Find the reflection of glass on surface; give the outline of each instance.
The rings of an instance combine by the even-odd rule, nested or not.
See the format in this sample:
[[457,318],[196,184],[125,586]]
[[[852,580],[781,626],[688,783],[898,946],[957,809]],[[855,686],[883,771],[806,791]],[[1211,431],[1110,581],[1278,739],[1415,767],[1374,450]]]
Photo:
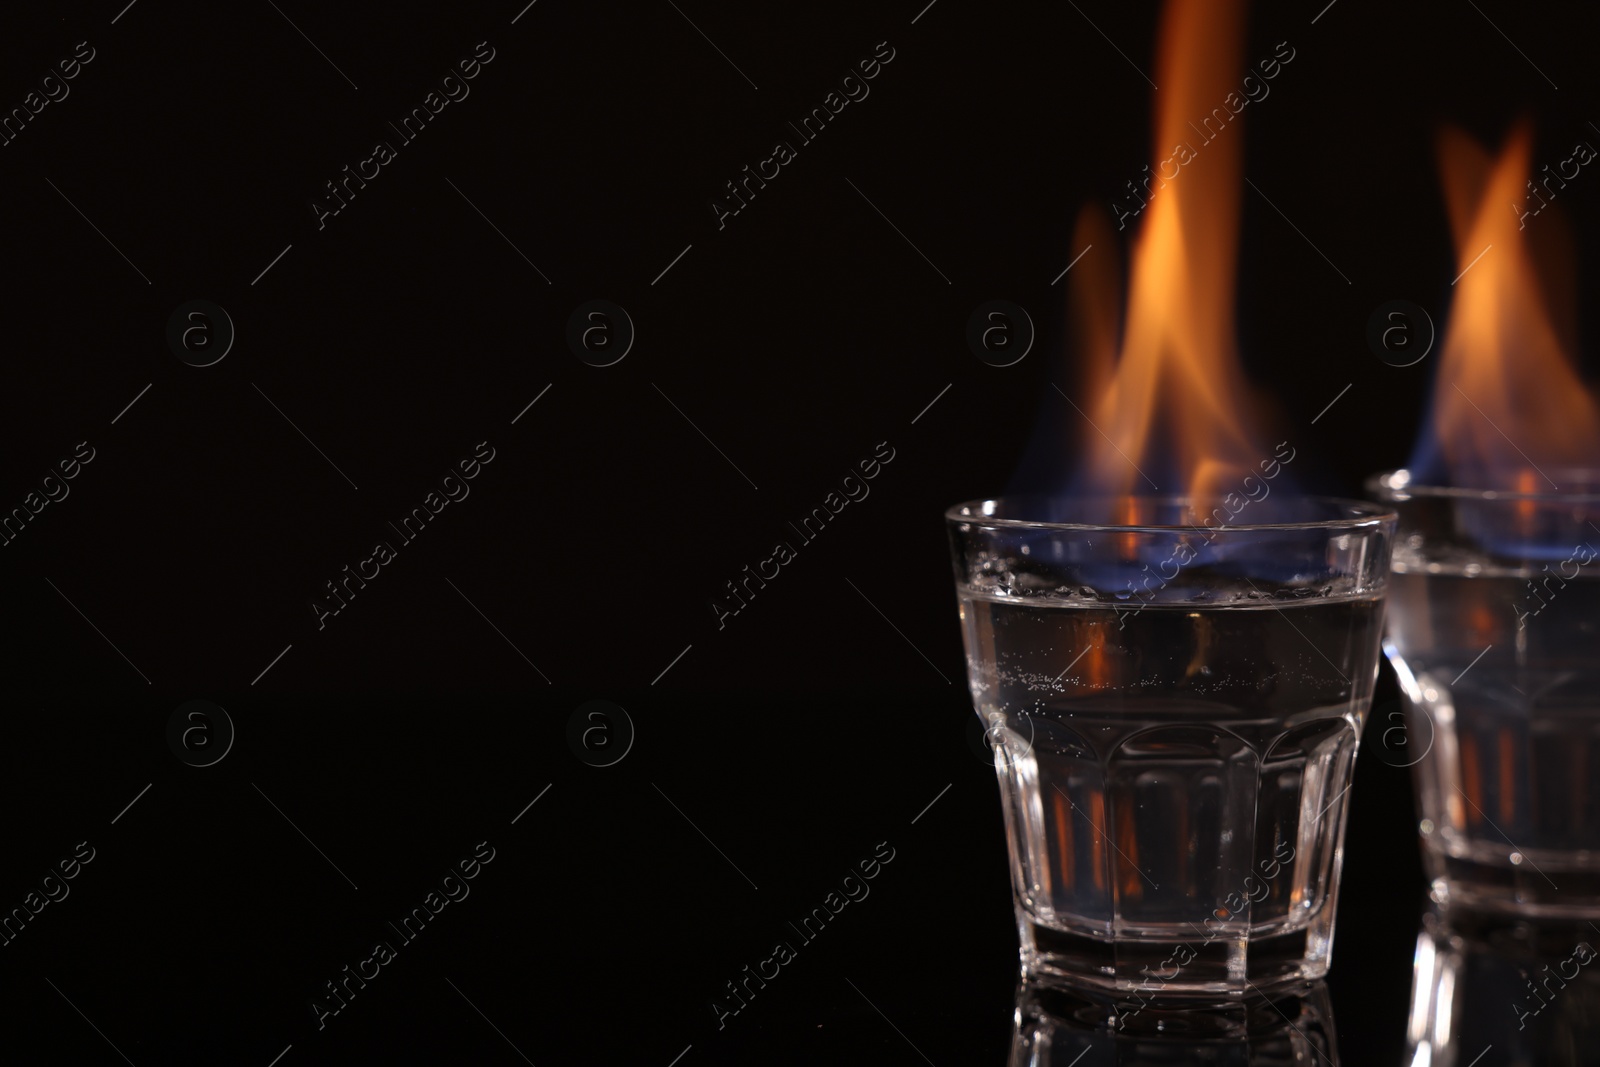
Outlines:
[[1118,1027],[1110,1013],[1116,1010],[1059,989],[1025,985],[1019,988],[1009,1067],[1105,1067],[1112,1064],[1166,1065],[1223,1064],[1237,1067],[1339,1067],[1334,1024],[1326,987],[1319,981],[1299,991],[1273,999],[1254,997],[1224,1009],[1190,1010],[1148,1010]]
[[1101,512],[1095,501],[989,501],[954,508],[948,513],[974,705],[992,737],[1008,837],[1024,974],[1117,993],[1127,1014],[1156,999],[1198,995],[1234,996],[1327,973],[1347,794],[1355,751],[1374,681],[1393,518],[1379,508],[1333,501],[1273,500],[1255,505],[1254,526],[1202,527],[1187,501],[1121,501],[1118,507],[1142,512],[1141,524],[1106,526],[1080,521]]
[[1435,913],[1426,916],[1417,943],[1408,1038],[1408,1063],[1413,1067],[1467,1067],[1471,1064],[1535,1064],[1546,1067],[1595,1063],[1600,1056],[1600,964],[1595,963],[1600,936],[1587,922],[1530,922],[1500,923],[1464,932]]
[[[1436,902],[1462,908],[1540,917],[1600,917],[1600,680],[1600,529],[1600,493],[1527,494],[1418,487],[1402,471],[1372,479],[1376,495],[1393,502],[1401,518],[1390,585],[1387,650],[1409,705],[1405,732],[1421,750],[1404,761],[1413,764],[1419,804],[1419,829]],[[1582,480],[1562,474],[1562,482],[1575,487]]]

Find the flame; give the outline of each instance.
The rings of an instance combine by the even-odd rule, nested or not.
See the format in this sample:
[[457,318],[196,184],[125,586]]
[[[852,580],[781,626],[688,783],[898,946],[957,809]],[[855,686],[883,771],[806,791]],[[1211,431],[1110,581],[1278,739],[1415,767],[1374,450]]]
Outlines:
[[1450,485],[1551,492],[1565,469],[1593,466],[1600,455],[1600,408],[1579,377],[1568,354],[1574,334],[1571,300],[1563,290],[1574,275],[1564,250],[1551,244],[1567,236],[1558,219],[1525,216],[1528,207],[1540,214],[1537,187],[1530,181],[1532,133],[1525,124],[1513,130],[1497,160],[1460,131],[1445,130],[1439,141],[1441,172],[1460,273],[1444,338],[1434,391],[1433,441]]
[[[1116,267],[1111,256],[1101,256],[1093,268],[1074,273],[1070,308],[1087,371],[1091,427],[1084,434],[1095,493],[1123,497],[1136,493],[1186,493],[1197,500],[1231,490],[1262,456],[1242,418],[1249,391],[1237,361],[1233,311],[1243,136],[1225,103],[1239,88],[1244,17],[1243,0],[1190,3],[1171,1],[1164,10],[1157,67],[1159,90],[1150,191],[1132,253],[1128,298],[1118,346]],[[1077,246],[1115,247],[1110,228],[1099,213],[1086,210],[1078,220]],[[1218,112],[1229,122],[1212,137],[1190,122]],[[1182,484],[1159,484],[1176,474]]]

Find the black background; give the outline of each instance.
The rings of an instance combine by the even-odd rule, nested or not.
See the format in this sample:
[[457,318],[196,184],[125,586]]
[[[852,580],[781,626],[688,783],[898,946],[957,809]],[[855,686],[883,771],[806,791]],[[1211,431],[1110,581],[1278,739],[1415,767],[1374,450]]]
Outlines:
[[[1074,377],[1063,356],[1065,268],[1080,205],[1111,202],[1148,161],[1156,7],[1142,3],[584,4],[550,0],[423,7],[113,0],[3,15],[0,106],[13,107],[84,39],[96,57],[0,154],[7,344],[0,402],[0,508],[18,506],[53,464],[86,439],[96,459],[0,554],[6,626],[3,907],[86,839],[97,858],[0,956],[6,1042],[28,1063],[195,1062],[295,1063],[464,1062],[618,1062],[886,1061],[1001,1062],[1010,1038],[1015,946],[993,772],[975,755],[941,514],[946,505],[1003,490],[1035,423]],[[1456,263],[1438,191],[1433,137],[1446,120],[1496,144],[1517,117],[1538,119],[1537,163],[1556,163],[1595,131],[1594,14],[1583,6],[1299,0],[1255,9],[1243,55],[1253,62],[1287,39],[1297,56],[1244,115],[1247,175],[1238,310],[1243,358],[1296,440],[1301,488],[1353,496],[1368,473],[1404,463],[1421,420],[1432,366],[1388,367],[1365,344],[1368,315],[1390,299],[1416,301],[1443,327]],[[1367,757],[1356,772],[1332,991],[1345,1063],[1398,1061],[1422,887],[1406,772]],[[306,1003],[482,839],[497,851],[471,889],[320,1032]],[[897,851],[871,891],[720,1031],[710,1001],[883,840]],[[896,453],[871,488],[721,630],[709,602],[882,441]],[[884,40],[895,50],[870,89],[720,231],[709,202]],[[482,40],[496,53],[470,86],[320,231],[309,204]],[[311,602],[485,439],[496,459],[322,630]],[[172,709],[198,697],[226,706],[239,734],[226,760],[205,769],[180,764],[164,739]],[[989,298],[1026,307],[1040,334],[1028,359],[996,369],[967,350],[967,316]],[[587,366],[563,339],[572,309],[597,297],[627,308],[638,337],[620,364]],[[587,767],[565,739],[572,710],[595,698],[626,707],[638,734],[622,763]],[[221,363],[186,366],[165,340],[172,310],[194,298],[224,306],[238,334]],[[1585,172],[1560,196],[1581,250],[1596,247],[1600,179]],[[1593,256],[1580,266],[1579,294],[1594,292]]]

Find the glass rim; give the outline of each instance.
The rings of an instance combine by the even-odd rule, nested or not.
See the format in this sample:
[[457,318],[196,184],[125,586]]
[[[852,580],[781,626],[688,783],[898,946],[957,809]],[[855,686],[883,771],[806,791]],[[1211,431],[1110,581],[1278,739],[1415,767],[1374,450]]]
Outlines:
[[[1523,491],[1503,489],[1480,489],[1468,487],[1412,483],[1409,469],[1398,468],[1373,474],[1365,481],[1368,491],[1389,501],[1403,501],[1413,498],[1483,501],[1541,502],[1550,503],[1600,503],[1600,489]],[[1600,476],[1600,470],[1584,472]]]
[[1122,524],[1020,519],[984,514],[984,508],[1025,499],[1051,499],[1075,501],[1126,500],[1173,505],[1193,506],[1194,498],[1180,494],[1153,494],[1122,496],[1074,496],[1052,497],[1039,494],[1020,494],[1012,497],[981,498],[956,504],[945,510],[945,520],[952,525],[977,525],[987,528],[1097,532],[1169,534],[1191,532],[1238,532],[1308,530],[1367,530],[1398,523],[1398,512],[1386,503],[1316,495],[1293,495],[1284,498],[1330,508],[1345,513],[1328,519],[1286,522],[1237,523],[1204,526],[1197,523],[1144,523]]

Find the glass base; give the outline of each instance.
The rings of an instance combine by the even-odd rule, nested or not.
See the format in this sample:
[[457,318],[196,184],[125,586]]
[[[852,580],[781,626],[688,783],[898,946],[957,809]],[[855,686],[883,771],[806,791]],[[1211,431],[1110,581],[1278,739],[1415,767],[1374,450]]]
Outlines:
[[1076,1067],[1087,1047],[1096,1049],[1107,1063],[1233,1063],[1310,1065],[1320,1059],[1335,1064],[1332,1017],[1326,987],[1322,982],[1286,987],[1268,996],[1209,1004],[1188,1001],[1165,1005],[1152,1004],[1138,1013],[1122,1012],[1123,1002],[1068,987],[1023,982],[1017,993],[1016,1038],[1010,1063],[1046,1067]]
[[1030,982],[1115,999],[1115,1015],[1126,1018],[1146,1007],[1193,1007],[1205,1004],[1223,1004],[1248,997],[1281,995],[1327,975],[1331,934],[1305,928],[1245,938],[1211,939],[1199,936],[1182,940],[1145,937],[1115,940],[1070,933],[1044,926],[1019,910],[1018,917],[1023,977]]
[[1476,952],[1488,952],[1515,961],[1529,973],[1537,971],[1540,964],[1568,955],[1577,944],[1600,945],[1600,937],[1591,921],[1580,917],[1544,917],[1454,905],[1430,908],[1424,916],[1422,937],[1432,936]]
[[1569,920],[1600,920],[1600,871],[1590,864],[1573,866],[1571,854],[1512,852],[1520,862],[1514,864],[1504,859],[1508,849],[1483,850],[1485,857],[1454,856],[1428,846],[1424,848],[1432,883],[1431,900],[1453,912],[1466,911],[1534,919]]

